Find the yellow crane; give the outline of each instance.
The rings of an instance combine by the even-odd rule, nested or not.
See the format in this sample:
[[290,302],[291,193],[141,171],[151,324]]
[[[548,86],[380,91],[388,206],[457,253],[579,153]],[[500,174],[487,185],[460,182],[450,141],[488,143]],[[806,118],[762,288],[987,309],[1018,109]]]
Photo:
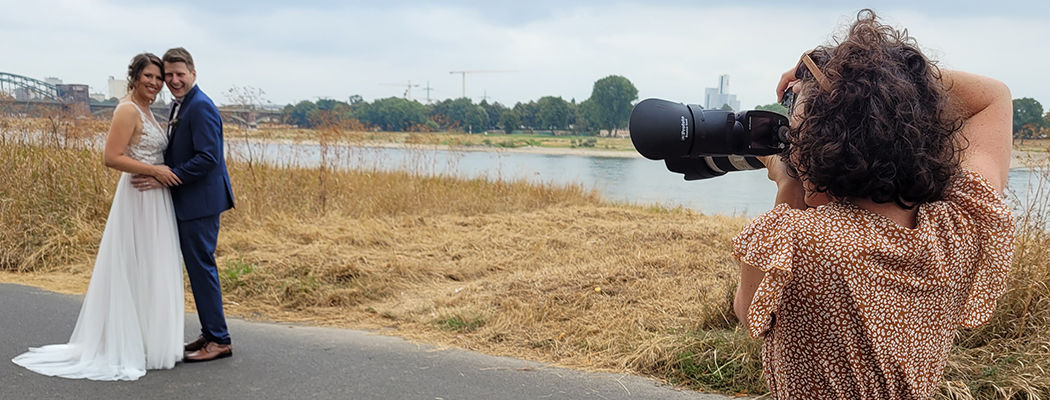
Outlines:
[[462,97],[466,97],[465,83],[467,74],[480,73],[494,73],[517,72],[513,70],[463,70],[461,71],[450,71],[449,74],[460,74],[462,78]]

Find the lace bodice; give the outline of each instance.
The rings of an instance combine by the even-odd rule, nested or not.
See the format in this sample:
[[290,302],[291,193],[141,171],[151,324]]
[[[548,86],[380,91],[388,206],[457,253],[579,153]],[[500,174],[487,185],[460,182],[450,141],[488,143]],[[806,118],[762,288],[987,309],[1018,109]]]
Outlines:
[[142,122],[143,130],[142,134],[138,142],[129,145],[126,152],[129,157],[138,161],[154,165],[163,164],[164,160],[164,153],[168,143],[168,138],[165,131],[157,124],[153,118],[133,102],[129,102],[138,110]]

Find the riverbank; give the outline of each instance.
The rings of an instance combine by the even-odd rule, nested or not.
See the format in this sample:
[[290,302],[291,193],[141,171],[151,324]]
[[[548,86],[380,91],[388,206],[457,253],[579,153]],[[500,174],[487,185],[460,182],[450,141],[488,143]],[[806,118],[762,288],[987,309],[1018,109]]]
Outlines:
[[[581,188],[413,175],[409,173],[276,167],[230,159],[229,166],[238,208],[224,214],[217,254],[227,313],[241,318],[366,329],[419,341],[584,369],[636,373],[704,391],[763,393],[759,342],[746,337],[729,308],[739,268],[730,256],[729,241],[747,219],[704,215],[689,210],[612,204]],[[118,173],[101,166],[97,150],[0,143],[0,189],[0,248],[0,280],[77,293],[85,291]],[[1046,238],[1019,226],[1019,245],[1007,292],[990,324],[960,333],[946,372],[942,393],[961,393],[962,388],[974,396],[1024,392],[1044,394],[1050,391],[1050,378],[1044,375],[1050,342],[1050,297],[1042,283],[1050,279],[1050,245]]]
[[[600,149],[585,147],[554,147],[536,146],[504,147],[488,145],[437,144],[424,142],[411,143],[369,140],[350,140],[348,141],[334,141],[329,143],[369,148],[384,148],[422,150],[485,152],[498,152],[552,155],[570,155],[586,157],[629,158],[645,158],[632,148]],[[1037,147],[1027,146],[1015,146],[1011,156],[1010,169],[1026,168],[1048,162],[1050,154],[1047,150],[1041,150]],[[321,141],[309,139],[296,139],[250,136],[243,136],[231,140],[249,140],[261,143],[290,144],[306,144],[319,145]]]

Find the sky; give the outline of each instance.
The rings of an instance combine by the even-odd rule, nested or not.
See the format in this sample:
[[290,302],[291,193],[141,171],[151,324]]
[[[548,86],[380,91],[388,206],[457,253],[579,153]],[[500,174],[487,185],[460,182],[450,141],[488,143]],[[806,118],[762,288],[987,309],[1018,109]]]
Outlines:
[[945,68],[964,70],[1000,79],[1010,87],[1014,98],[1031,97],[1050,107],[1050,1],[794,1],[553,1],[458,1],[188,0],[178,1],[126,0],[38,1],[0,0],[0,71],[35,78],[57,77],[67,83],[87,84],[96,92],[107,93],[107,77],[124,78],[129,60],[144,50],[160,55],[169,47],[184,46],[194,56],[200,87],[221,105],[231,102],[225,94],[234,87],[261,89],[270,103],[285,104],[324,98],[346,101],[353,94],[368,100],[405,95],[404,83],[419,84],[410,91],[413,99],[426,102],[428,83],[432,101],[463,96],[461,70],[503,71],[466,74],[466,96],[477,102],[484,98],[510,106],[552,95],[579,102],[588,98],[595,81],[610,75],[623,75],[637,87],[640,99],[654,97],[702,105],[704,88],[716,86],[719,75],[730,74],[730,88],[745,109],[775,102],[774,88],[781,73],[794,66],[802,52],[835,39],[863,7],[872,7],[885,23],[908,30],[927,54]]

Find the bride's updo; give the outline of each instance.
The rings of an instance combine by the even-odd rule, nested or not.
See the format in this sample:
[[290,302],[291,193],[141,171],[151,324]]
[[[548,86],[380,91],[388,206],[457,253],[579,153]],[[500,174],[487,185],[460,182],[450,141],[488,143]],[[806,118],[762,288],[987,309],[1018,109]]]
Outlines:
[[162,77],[164,73],[163,63],[159,57],[151,53],[146,52],[134,56],[128,67],[128,74],[127,78],[128,82],[127,86],[128,92],[131,92],[134,88],[137,81],[143,70],[150,64],[156,65],[160,70]]

